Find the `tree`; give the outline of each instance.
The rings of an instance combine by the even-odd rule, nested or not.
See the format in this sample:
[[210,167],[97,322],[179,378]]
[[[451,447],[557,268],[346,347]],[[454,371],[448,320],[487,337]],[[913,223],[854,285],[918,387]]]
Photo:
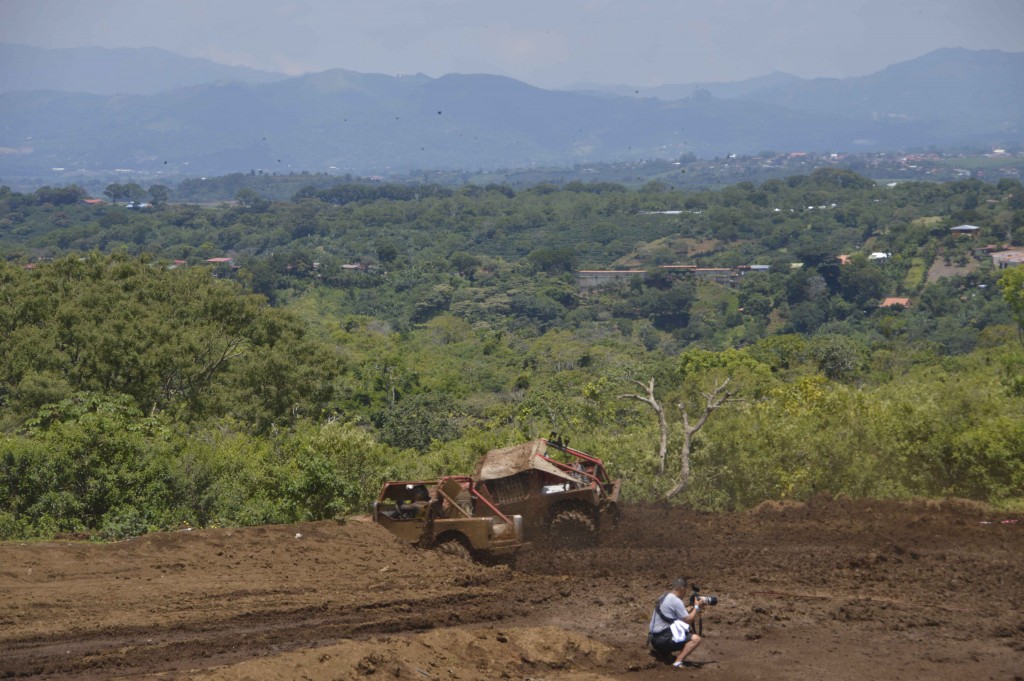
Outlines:
[[0,391],[8,417],[20,417],[73,392],[130,395],[139,411],[149,414],[169,413],[183,421],[232,413],[261,428],[292,421],[297,414],[318,418],[330,401],[330,384],[340,371],[330,350],[313,339],[286,311],[269,309],[261,296],[243,294],[236,283],[215,279],[206,268],[168,269],[153,267],[149,257],[132,260],[122,255],[105,257],[93,253],[85,258],[70,257],[56,261],[29,277],[19,269],[0,267],[0,281],[10,280],[11,312],[0,306],[0,320],[6,328],[0,339]]
[[882,267],[875,263],[869,262],[864,256],[859,255],[851,259],[850,263],[841,269],[839,279],[840,293],[844,299],[860,307],[864,307],[869,301],[880,299],[884,294],[888,284],[886,275]]
[[103,193],[114,203],[122,200],[126,195],[125,186],[118,183],[112,183],[106,187]]
[[169,188],[160,184],[150,185],[148,192],[150,201],[154,207],[160,207],[167,203],[169,196]]
[[824,375],[833,380],[847,380],[856,376],[864,366],[867,350],[862,343],[842,335],[834,334],[824,334],[814,338],[811,344],[811,355],[817,360],[819,369]]
[[36,200],[40,205],[49,203],[55,205],[74,205],[87,196],[87,192],[82,188],[76,185],[71,185],[66,187],[51,187],[47,186],[41,187],[34,192],[34,196]]
[[688,410],[685,403],[681,402],[677,405],[681,412],[684,429],[684,441],[680,451],[680,466],[679,477],[675,486],[666,493],[664,498],[667,500],[686,490],[689,484],[690,472],[690,459],[693,436],[704,426],[712,413],[729,401],[734,392],[726,390],[732,378],[727,377],[709,392],[703,393],[703,404],[702,413],[695,423],[691,424]]
[[123,192],[128,201],[137,205],[143,202],[147,195],[146,190],[142,188],[139,184],[133,182],[123,185]]
[[790,307],[789,321],[795,331],[801,333],[811,333],[825,322],[828,315],[828,311],[821,302],[805,301]]
[[526,257],[534,266],[537,271],[541,271],[551,274],[557,274],[563,272],[571,272],[576,268],[578,256],[573,248],[569,247],[549,248],[543,247],[535,250]]
[[[716,381],[710,391],[700,393],[701,401],[701,415],[692,424],[685,398],[677,404],[683,423],[683,441],[680,451],[680,466],[678,478],[672,488],[663,497],[668,500],[686,490],[689,484],[691,468],[691,458],[693,438],[704,426],[712,413],[731,400],[735,392],[727,389],[733,378],[730,374],[720,381]],[[720,368],[731,365],[735,369],[747,364],[756,369],[760,364],[736,352],[717,354],[704,351],[691,351],[683,360],[680,372],[684,377],[697,371],[702,373],[711,368]],[[668,424],[664,410],[654,393],[655,381],[652,377],[647,384],[637,380],[632,381],[645,390],[643,394],[636,393],[619,395],[619,399],[633,399],[649,405],[657,416],[659,427],[659,475],[664,476],[668,445]]]
[[472,279],[472,275],[475,269],[482,265],[479,258],[463,251],[457,251],[450,256],[449,261],[450,265],[461,275]]
[[261,212],[266,210],[270,206],[270,202],[262,198],[253,190],[249,188],[242,188],[237,191],[235,198],[243,207],[255,212]]
[[662,291],[645,287],[638,303],[639,310],[651,319],[654,326],[660,330],[669,331],[686,326],[690,319],[690,311],[696,296],[696,285],[688,278],[676,280],[668,290]]
[[1024,346],[1024,265],[1005,270],[998,282],[1002,290],[1004,299],[1011,309],[1018,326],[1018,337]]
[[655,381],[653,376],[646,385],[638,380],[632,381],[645,390],[645,394],[627,394],[619,395],[619,399],[634,399],[649,405],[655,411],[659,424],[659,446],[658,450],[659,470],[659,475],[664,475],[667,455],[668,431],[668,426],[663,407],[657,400],[654,393]]
[[416,449],[424,452],[434,440],[447,441],[457,438],[461,430],[461,416],[458,412],[458,407],[449,395],[438,393],[422,393],[400,400],[383,415],[381,430],[381,439],[390,445],[403,449]]
[[383,263],[392,263],[398,258],[398,249],[395,244],[390,241],[385,241],[377,247],[377,258]]

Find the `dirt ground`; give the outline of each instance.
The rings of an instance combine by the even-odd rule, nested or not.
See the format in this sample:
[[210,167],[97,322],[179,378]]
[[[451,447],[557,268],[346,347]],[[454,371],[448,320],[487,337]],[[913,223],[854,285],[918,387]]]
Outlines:
[[972,258],[965,266],[960,266],[951,264],[947,265],[941,255],[935,258],[928,271],[927,276],[927,282],[932,283],[940,279],[959,275],[963,276],[979,270],[982,265],[982,261]]
[[[567,553],[536,545],[514,568],[481,566],[404,546],[376,526],[362,520],[154,534],[115,544],[64,542],[0,544],[0,678],[65,679],[410,679],[521,679],[559,681],[693,677],[704,681],[768,679],[1024,679],[1024,520],[961,502],[903,504],[819,499],[805,505],[766,505],[746,513],[706,514],[659,506],[628,507],[620,528],[606,534],[600,546]],[[644,644],[653,602],[678,573],[689,577],[721,601],[703,617],[704,642],[693,655],[695,665],[676,670],[648,654]]]

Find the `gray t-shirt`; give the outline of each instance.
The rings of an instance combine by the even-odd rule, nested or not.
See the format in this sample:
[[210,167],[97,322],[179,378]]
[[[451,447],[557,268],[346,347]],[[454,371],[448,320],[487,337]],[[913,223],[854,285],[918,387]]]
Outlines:
[[[668,592],[662,600],[660,607],[656,606],[649,625],[649,633],[656,634],[670,627],[673,621],[685,619],[688,615],[685,603],[672,592]],[[658,609],[671,620],[666,621],[662,616],[658,614]]]

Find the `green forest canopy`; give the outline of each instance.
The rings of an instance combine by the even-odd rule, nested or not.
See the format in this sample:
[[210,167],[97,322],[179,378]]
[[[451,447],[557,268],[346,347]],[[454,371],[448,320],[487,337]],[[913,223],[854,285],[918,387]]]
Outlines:
[[[1020,270],[995,271],[981,247],[1024,244],[1024,193],[1017,181],[879,185],[846,171],[822,170],[812,174],[704,192],[683,192],[653,183],[635,191],[611,184],[444,187],[342,184],[328,189],[304,189],[286,203],[247,195],[237,205],[212,208],[160,204],[144,210],[82,204],[79,189],[46,187],[24,195],[0,187],[0,356],[0,538],[84,532],[114,537],[174,526],[292,521],[365,510],[383,478],[469,472],[483,451],[557,430],[608,461],[630,500],[653,499],[671,485],[673,472],[657,475],[657,423],[641,403],[618,399],[634,379],[653,379],[670,419],[670,450],[681,442],[678,402],[693,401],[716,380],[731,375],[741,400],[716,413],[697,439],[687,503],[714,509],[747,507],[766,499],[803,499],[818,493],[892,497],[957,495],[1012,505],[1024,498],[1024,347],[1018,342]],[[660,267],[673,264],[706,267],[767,266],[724,285]],[[576,269],[632,268],[644,272],[604,288],[583,292],[573,277]],[[960,223],[981,227],[972,238],[949,232]],[[878,306],[894,295],[911,299],[907,308]],[[230,257],[234,266],[205,264],[214,257]]]

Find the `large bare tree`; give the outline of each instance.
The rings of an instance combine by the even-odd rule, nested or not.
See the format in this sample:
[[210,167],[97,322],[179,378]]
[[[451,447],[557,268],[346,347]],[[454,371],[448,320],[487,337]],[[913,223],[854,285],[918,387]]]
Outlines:
[[[727,389],[732,377],[726,377],[722,382],[717,384],[710,392],[702,393],[703,401],[703,410],[697,421],[691,424],[689,413],[685,404],[681,402],[677,405],[681,412],[684,429],[684,439],[680,454],[680,473],[675,485],[663,497],[668,500],[682,492],[688,487],[690,476],[690,460],[693,437],[706,423],[712,413],[731,400],[734,393]],[[632,381],[645,390],[643,394],[635,393],[618,395],[620,399],[633,399],[649,405],[656,413],[659,425],[659,475],[664,475],[665,471],[668,445],[668,427],[664,409],[655,396],[655,382],[653,377],[646,384],[638,380]]]
[[619,399],[634,399],[649,405],[656,413],[659,425],[660,437],[658,454],[659,462],[659,475],[664,475],[666,463],[668,436],[668,427],[663,407],[657,400],[654,393],[655,385],[653,376],[647,384],[635,379],[632,381],[645,390],[645,394],[627,394],[619,395]]
[[684,428],[684,438],[683,445],[680,451],[680,468],[679,477],[675,486],[665,494],[665,500],[670,499],[683,491],[688,487],[690,475],[690,457],[693,436],[703,427],[712,413],[730,400],[733,395],[732,391],[726,390],[732,377],[727,377],[710,391],[702,394],[704,404],[702,413],[695,423],[691,425],[688,411],[684,402],[677,405],[681,412]]

